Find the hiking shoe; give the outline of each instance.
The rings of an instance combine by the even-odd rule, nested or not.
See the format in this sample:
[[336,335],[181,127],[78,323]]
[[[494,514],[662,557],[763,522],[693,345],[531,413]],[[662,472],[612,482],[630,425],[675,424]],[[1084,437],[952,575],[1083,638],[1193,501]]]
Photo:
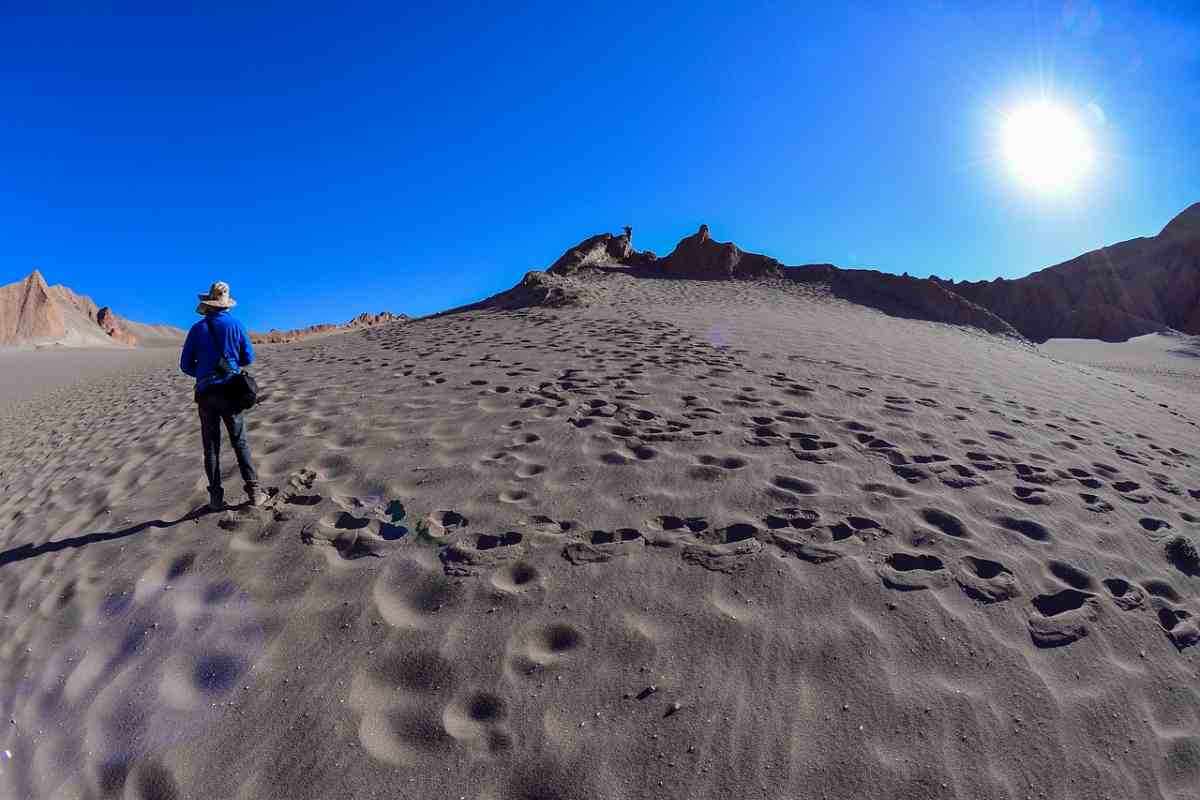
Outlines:
[[219,511],[224,509],[223,490],[213,490],[209,489],[209,495],[210,499],[207,508],[210,511]]
[[261,507],[266,503],[269,498],[268,494],[259,488],[255,488],[247,492],[247,505],[251,507]]

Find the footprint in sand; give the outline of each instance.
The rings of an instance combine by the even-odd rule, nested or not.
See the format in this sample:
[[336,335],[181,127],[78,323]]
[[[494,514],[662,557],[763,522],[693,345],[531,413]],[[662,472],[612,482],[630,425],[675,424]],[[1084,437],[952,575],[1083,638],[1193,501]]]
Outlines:
[[756,526],[748,523],[736,523],[720,528],[711,528],[696,534],[697,542],[685,545],[680,554],[685,562],[714,572],[735,573],[743,571],[748,565],[751,559],[763,549],[763,544],[757,537],[760,531]]
[[956,579],[964,593],[975,600],[985,603],[1003,602],[1016,596],[1020,593],[1016,577],[1005,565],[998,561],[971,556],[965,556],[961,561],[962,569],[956,573]]
[[1161,605],[1157,611],[1158,620],[1167,637],[1178,650],[1182,651],[1200,642],[1200,623],[1192,613],[1184,609]]
[[996,520],[997,524],[1004,529],[1018,533],[1030,540],[1040,542],[1048,542],[1051,538],[1049,531],[1041,524],[1036,521],[1011,517],[1003,517]]
[[1123,578],[1107,578],[1102,581],[1105,588],[1109,593],[1113,601],[1120,609],[1128,611],[1141,607],[1145,603],[1146,596],[1143,590],[1138,586]]
[[877,571],[884,585],[888,588],[901,591],[909,591],[943,587],[949,584],[949,577],[945,571],[945,566],[941,558],[928,553],[917,553],[895,552],[887,556]]
[[581,657],[586,649],[587,640],[580,629],[573,624],[564,621],[532,626],[517,633],[509,642],[507,663],[509,672],[514,678],[526,680],[549,671],[559,671],[581,662]]
[[1038,647],[1049,648],[1065,646],[1089,635],[1088,623],[1096,619],[1098,607],[1095,594],[1071,588],[1054,593],[1036,595],[1031,601],[1036,613],[1028,622],[1031,638]]
[[709,526],[707,520],[700,516],[684,517],[669,515],[662,515],[652,520],[649,526],[651,529],[665,532],[686,531],[697,534],[707,530]]
[[562,556],[569,562],[576,565],[602,563],[610,561],[616,557],[634,554],[644,548],[646,541],[639,530],[631,528],[623,528],[612,531],[602,530],[593,530],[588,532],[581,538],[566,544],[562,551]]
[[921,509],[920,515],[924,521],[945,535],[958,539],[968,539],[970,535],[965,524],[957,517],[950,513],[936,508]]

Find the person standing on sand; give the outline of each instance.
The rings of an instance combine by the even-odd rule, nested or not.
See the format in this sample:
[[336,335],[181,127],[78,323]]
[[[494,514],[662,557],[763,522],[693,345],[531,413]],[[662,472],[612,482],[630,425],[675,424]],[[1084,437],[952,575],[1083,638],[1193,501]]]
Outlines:
[[261,506],[267,497],[260,489],[245,432],[243,417],[225,391],[227,382],[243,368],[254,362],[254,353],[247,329],[228,312],[237,303],[231,298],[228,284],[220,281],[213,283],[208,293],[199,295],[200,302],[196,311],[204,317],[189,330],[181,353],[180,368],[184,373],[196,379],[195,398],[200,418],[205,470],[208,480],[209,510],[224,509],[224,495],[220,468],[221,424],[225,425],[237,460],[249,506]]

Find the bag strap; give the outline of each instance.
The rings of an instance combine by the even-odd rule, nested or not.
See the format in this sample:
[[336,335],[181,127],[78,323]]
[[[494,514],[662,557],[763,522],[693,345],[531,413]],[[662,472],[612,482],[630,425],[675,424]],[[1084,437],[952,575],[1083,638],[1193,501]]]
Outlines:
[[217,350],[221,352],[222,358],[224,355],[223,343],[220,342],[213,326],[211,317],[206,316],[204,321],[213,343]]
[[227,360],[224,349],[224,344],[220,340],[215,330],[210,316],[206,316],[204,321],[213,343],[215,349],[218,354],[218,366],[214,368],[213,373],[219,372],[220,366],[220,362]]

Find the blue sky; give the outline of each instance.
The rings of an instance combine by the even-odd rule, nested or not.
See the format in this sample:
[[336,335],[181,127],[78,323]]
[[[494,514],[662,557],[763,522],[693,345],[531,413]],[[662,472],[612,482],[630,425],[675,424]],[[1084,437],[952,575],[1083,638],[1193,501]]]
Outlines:
[[[231,283],[243,317],[255,330],[343,319],[366,309],[429,313],[506,288],[589,234],[634,225],[636,246],[663,253],[705,221],[716,237],[791,263],[824,262],[965,279],[1021,275],[1104,244],[1154,232],[1200,195],[1200,7],[1190,0],[1157,3],[1098,0],[986,2],[725,3],[470,5],[416,11],[395,3],[198,4],[195,10],[164,13],[172,4],[30,4],[3,4],[0,25],[0,284],[37,269],[134,319],[188,324],[197,293],[218,277]],[[1020,187],[997,157],[1004,110],[1046,92],[1083,114],[1099,151],[1093,171],[1074,193],[1045,195]]]

